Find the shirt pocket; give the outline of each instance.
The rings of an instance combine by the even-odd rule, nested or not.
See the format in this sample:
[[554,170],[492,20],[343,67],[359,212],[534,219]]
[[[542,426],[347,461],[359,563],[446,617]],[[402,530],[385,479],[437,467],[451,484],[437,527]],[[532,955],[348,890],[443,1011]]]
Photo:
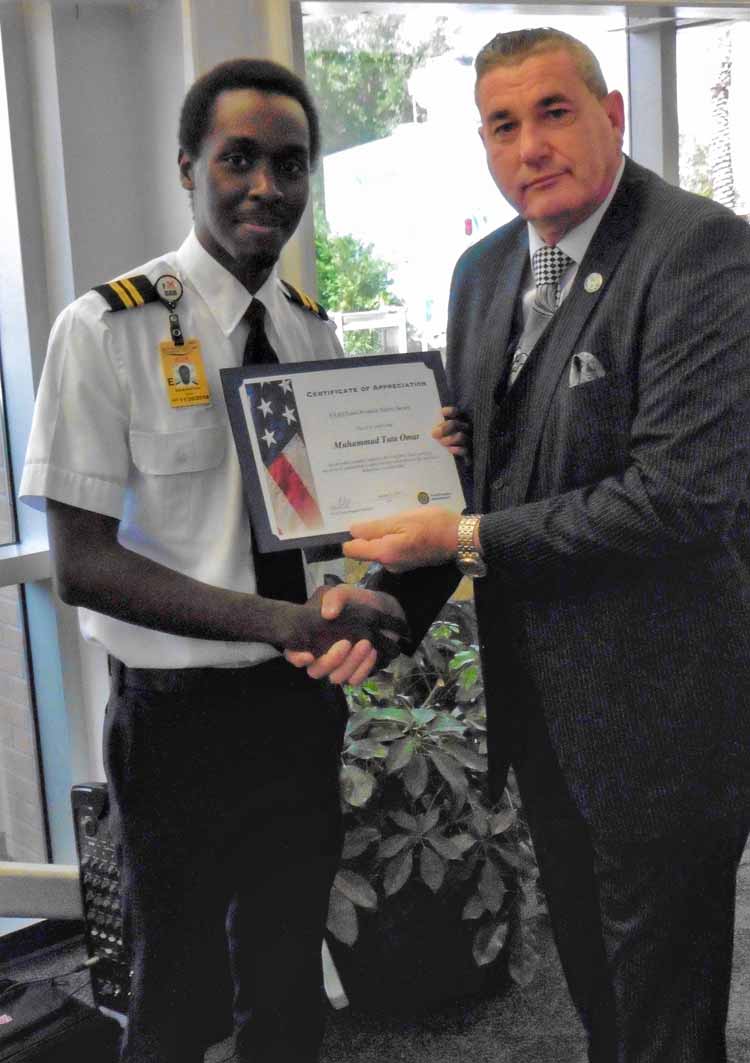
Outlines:
[[172,431],[158,432],[132,429],[130,433],[130,449],[135,472],[133,483],[133,511],[129,522],[148,537],[158,541],[179,541],[193,538],[198,531],[209,482],[218,475],[217,471],[224,461],[227,449],[227,428],[221,424]]

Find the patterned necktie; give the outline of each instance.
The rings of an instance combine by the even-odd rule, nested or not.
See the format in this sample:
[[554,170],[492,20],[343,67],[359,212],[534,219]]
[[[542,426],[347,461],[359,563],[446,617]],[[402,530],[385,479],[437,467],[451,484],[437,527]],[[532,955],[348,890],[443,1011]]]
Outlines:
[[[303,603],[308,599],[301,551],[297,549],[260,553],[257,549],[254,535],[252,541],[253,560],[258,594],[263,597]],[[243,317],[250,325],[243,353],[243,365],[278,363],[278,358],[268,338],[265,327],[265,317],[266,309],[263,303],[254,298]]]
[[526,323],[514,354],[508,380],[508,388],[510,389],[536,343],[541,336],[558,307],[560,299],[559,281],[562,274],[573,261],[558,248],[545,245],[536,250],[532,257],[532,270],[536,286],[533,300]]

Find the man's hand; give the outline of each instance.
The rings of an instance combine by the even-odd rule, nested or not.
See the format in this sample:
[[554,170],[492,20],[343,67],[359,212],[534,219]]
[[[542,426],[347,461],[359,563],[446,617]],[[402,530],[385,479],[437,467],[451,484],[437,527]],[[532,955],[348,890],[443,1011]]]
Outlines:
[[455,455],[469,459],[471,446],[470,426],[462,417],[457,407],[451,406],[442,407],[443,419],[432,429],[432,436]]
[[329,624],[335,622],[346,610],[358,605],[377,611],[381,616],[383,639],[376,646],[368,639],[361,639],[355,642],[345,638],[335,642],[317,658],[312,652],[285,650],[285,658],[296,667],[305,667],[312,678],[328,678],[333,684],[349,683],[356,686],[363,682],[377,665],[384,666],[403,650],[403,641],[395,635],[406,627],[404,613],[397,601],[389,595],[342,583],[332,588],[319,588],[309,601],[319,603],[321,617]]
[[400,572],[419,567],[435,565],[453,559],[457,552],[457,532],[460,515],[438,506],[428,506],[405,511],[391,517],[358,523],[351,526],[352,541],[343,543],[343,551],[346,556],[357,560],[380,561],[389,571]]

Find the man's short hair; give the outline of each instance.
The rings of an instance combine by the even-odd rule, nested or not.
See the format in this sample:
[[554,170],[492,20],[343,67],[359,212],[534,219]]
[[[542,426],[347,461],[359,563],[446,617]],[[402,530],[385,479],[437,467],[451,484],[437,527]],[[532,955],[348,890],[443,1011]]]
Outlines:
[[582,79],[592,93],[600,100],[608,94],[607,86],[597,59],[591,50],[579,40],[559,30],[548,27],[518,30],[498,34],[480,50],[475,60],[475,67],[477,82],[492,68],[515,66],[531,56],[561,49],[566,50],[571,56]]
[[178,137],[180,148],[194,158],[199,157],[203,141],[212,122],[214,102],[222,92],[235,89],[249,89],[288,96],[298,101],[306,114],[309,130],[311,167],[316,164],[320,151],[320,128],[317,110],[305,83],[294,73],[285,67],[269,60],[252,58],[238,58],[222,62],[197,79],[188,91],[181,108]]

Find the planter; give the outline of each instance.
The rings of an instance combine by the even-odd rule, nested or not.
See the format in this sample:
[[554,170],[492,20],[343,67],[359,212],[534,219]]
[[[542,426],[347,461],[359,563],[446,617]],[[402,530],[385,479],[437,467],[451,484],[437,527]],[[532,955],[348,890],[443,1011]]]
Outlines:
[[504,950],[493,964],[478,968],[471,954],[475,924],[461,920],[462,900],[457,896],[436,895],[416,881],[387,901],[381,910],[360,914],[358,939],[353,946],[344,945],[329,934],[327,940],[350,1004],[362,1012],[404,1014],[427,1010],[467,996],[500,993],[508,986],[507,964]]

